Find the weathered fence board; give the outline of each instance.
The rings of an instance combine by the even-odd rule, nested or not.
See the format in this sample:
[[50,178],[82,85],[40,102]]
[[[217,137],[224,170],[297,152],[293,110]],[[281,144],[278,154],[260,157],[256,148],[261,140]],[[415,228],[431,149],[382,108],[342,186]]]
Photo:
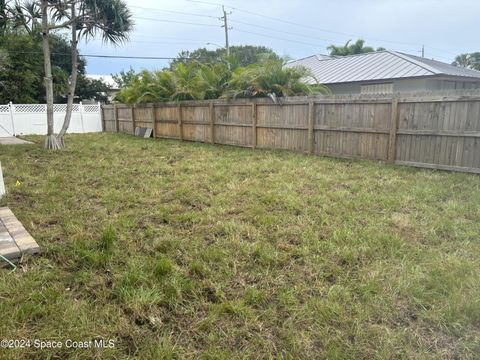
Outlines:
[[103,106],[104,130],[132,134],[135,126],[153,128],[156,137],[234,145],[256,148],[283,149],[334,157],[379,160],[391,163],[429,168],[480,173],[480,91],[464,91],[444,93],[405,94],[390,96],[337,96],[314,98],[307,97],[284,99],[277,105],[266,99],[225,101],[190,101],[178,103],[166,103],[138,105],[132,109],[124,105]]

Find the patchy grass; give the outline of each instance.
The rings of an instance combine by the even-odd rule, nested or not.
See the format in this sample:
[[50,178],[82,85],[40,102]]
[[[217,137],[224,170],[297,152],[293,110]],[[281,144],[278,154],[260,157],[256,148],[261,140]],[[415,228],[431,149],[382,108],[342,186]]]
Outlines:
[[116,339],[116,348],[79,350],[73,349],[44,349],[2,350],[1,358],[72,358],[77,359],[106,358],[168,359],[179,358],[225,359],[238,358],[334,359],[449,358],[478,358],[480,343],[480,176],[388,166],[371,162],[358,162],[312,157],[286,152],[256,150],[171,141],[149,140],[111,134],[68,136],[68,148],[57,152],[45,151],[39,146],[1,146],[0,153],[8,194],[0,203],[9,206],[42,246],[43,255],[26,259],[15,273],[0,269],[0,338],[29,338],[65,340]]

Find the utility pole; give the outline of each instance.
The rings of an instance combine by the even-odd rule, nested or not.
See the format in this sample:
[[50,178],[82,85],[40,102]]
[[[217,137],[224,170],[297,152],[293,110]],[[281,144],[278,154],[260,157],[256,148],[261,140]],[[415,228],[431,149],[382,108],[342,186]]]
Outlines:
[[231,55],[230,54],[229,47],[229,37],[228,31],[229,29],[228,24],[228,20],[227,15],[231,14],[231,12],[226,13],[225,8],[222,4],[223,17],[221,17],[221,21],[222,19],[224,23],[225,24],[221,26],[224,28],[225,32],[225,47],[227,56]]
[[425,48],[423,44],[422,46],[422,58],[426,57],[425,56]]

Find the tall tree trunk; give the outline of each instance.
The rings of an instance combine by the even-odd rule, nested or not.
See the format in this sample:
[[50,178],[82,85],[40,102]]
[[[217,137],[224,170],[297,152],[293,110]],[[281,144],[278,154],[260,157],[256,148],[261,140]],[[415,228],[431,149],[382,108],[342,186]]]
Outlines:
[[[61,129],[59,133],[57,138],[62,147],[64,146],[64,136],[69,127],[71,119],[73,106],[74,96],[76,87],[78,68],[77,36],[77,32],[76,21],[73,21],[71,31],[72,38],[71,39],[71,51],[72,67],[72,71],[70,79],[68,97],[65,118]],[[76,19],[76,13],[75,2],[71,6],[71,13],[72,19]]]
[[54,133],[54,122],[53,99],[53,82],[51,64],[51,58],[49,40],[48,7],[48,0],[41,0],[42,26],[42,46],[44,58],[44,66],[45,76],[44,80],[46,92],[47,110],[47,135],[45,139],[45,148],[50,149],[59,149],[60,147]]

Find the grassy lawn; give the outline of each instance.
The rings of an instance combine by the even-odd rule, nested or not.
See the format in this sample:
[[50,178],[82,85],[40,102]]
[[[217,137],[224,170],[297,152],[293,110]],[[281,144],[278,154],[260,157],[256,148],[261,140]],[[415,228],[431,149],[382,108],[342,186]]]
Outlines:
[[480,351],[480,176],[415,169],[365,162],[330,159],[278,151],[267,151],[162,140],[149,140],[113,134],[68,136],[68,148],[57,152],[45,151],[39,146],[0,146],[0,153],[8,194],[0,203],[10,207],[42,247],[42,255],[26,259],[16,272],[0,268],[0,338],[28,338],[65,340],[116,339],[114,349],[46,349],[0,350],[0,358],[150,359],[191,358],[215,359],[252,358],[320,359],[477,358]]

